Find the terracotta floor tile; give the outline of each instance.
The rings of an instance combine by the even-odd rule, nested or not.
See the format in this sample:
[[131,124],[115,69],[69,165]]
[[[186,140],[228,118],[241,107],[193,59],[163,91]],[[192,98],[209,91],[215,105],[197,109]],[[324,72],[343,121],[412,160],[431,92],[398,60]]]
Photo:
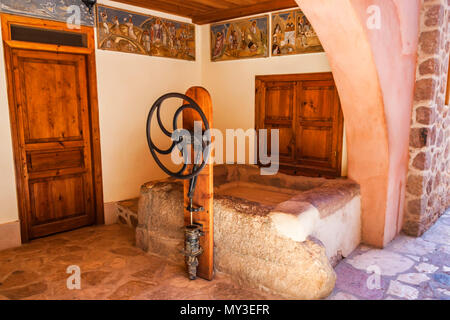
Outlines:
[[[0,252],[0,300],[13,299],[115,299],[244,299],[252,298],[257,299],[273,298],[265,293],[240,287],[225,275],[218,274],[212,282],[200,279],[193,281],[187,279],[184,267],[155,256],[147,254],[134,246],[134,233],[130,228],[117,224],[109,226],[97,226],[85,228],[36,240],[19,248]],[[69,266],[79,266],[81,273],[81,290],[68,290],[67,279],[72,275],[66,272]]]
[[[159,257],[147,254],[134,246],[134,232],[128,227],[117,224],[109,226],[94,226],[35,240],[18,248],[0,251],[0,300],[11,299],[172,299],[216,299],[220,300],[255,299],[279,299],[281,297],[240,285],[225,274],[216,274],[213,282],[200,279],[193,281],[187,279],[184,266],[167,261]],[[448,214],[421,238],[413,238],[401,235],[382,251],[365,246],[361,246],[345,259],[336,266],[337,282],[336,288],[329,299],[450,299],[450,248],[448,234],[448,224]],[[71,274],[66,272],[69,266],[79,266],[81,273],[81,290],[68,290],[67,281]],[[379,266],[380,275],[377,288],[369,288],[367,284],[377,285],[376,277],[377,263],[384,264]]]

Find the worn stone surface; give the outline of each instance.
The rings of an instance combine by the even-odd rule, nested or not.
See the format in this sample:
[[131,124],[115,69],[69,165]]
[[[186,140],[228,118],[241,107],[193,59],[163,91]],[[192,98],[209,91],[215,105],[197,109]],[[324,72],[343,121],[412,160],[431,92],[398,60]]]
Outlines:
[[411,126],[409,156],[410,161],[408,174],[403,231],[409,235],[420,236],[433,225],[446,209],[450,207],[450,197],[448,191],[450,187],[450,127],[449,106],[444,105],[447,85],[447,76],[449,61],[450,35],[448,22],[450,15],[450,3],[446,0],[428,0],[422,2],[422,7],[420,21],[420,32],[416,84]]
[[27,298],[41,294],[45,292],[48,288],[46,283],[42,282],[37,282],[39,283],[34,283],[21,287],[14,288],[2,291],[0,291],[1,294],[8,298],[12,300],[15,300]]
[[112,272],[100,271],[89,271],[91,272],[86,272],[82,273],[81,277],[88,285],[92,286],[96,286],[101,284],[111,273]]
[[335,212],[343,207],[357,195],[359,194],[360,190],[359,185],[350,180],[338,179],[340,180],[330,181],[317,188],[301,193],[292,199],[292,200],[309,203],[319,211],[321,218],[324,218]]
[[408,236],[403,235],[399,235],[396,239],[394,239],[391,243],[387,245],[385,249],[390,251],[416,255],[425,255],[434,252],[436,248],[436,244],[432,242],[426,241],[421,238],[412,238]]
[[422,282],[429,281],[430,279],[428,276],[422,273],[405,273],[407,274],[402,274],[398,276],[397,280],[402,282],[405,283],[416,285],[418,285],[422,283]]
[[140,254],[140,252],[138,249],[126,247],[119,247],[121,248],[116,248],[111,250],[112,253],[123,256],[136,256]]
[[[170,180],[166,180],[161,182],[149,183],[141,187],[141,195],[139,205],[138,228],[142,228],[145,225],[150,232],[153,233],[165,234],[167,237],[183,239],[182,233],[180,234],[181,228],[184,224],[184,219],[183,214],[178,214],[183,211],[183,201],[179,202],[174,202],[173,199],[183,199],[183,185],[181,182],[177,182]],[[158,214],[153,214],[154,212],[158,212]]]
[[369,267],[375,265],[380,267],[381,273],[383,275],[389,276],[393,276],[406,271],[410,269],[414,265],[413,261],[399,254],[395,253],[385,250],[370,250],[370,251],[354,257],[347,260],[347,262],[355,268],[361,270],[368,270]]
[[[221,165],[214,167],[214,188],[218,187],[222,184],[237,181],[256,183],[262,185],[272,186],[277,188],[296,189],[294,190],[305,191],[319,187],[327,182],[329,180],[322,178],[318,178],[302,177],[300,180],[298,177],[279,173],[273,176],[267,175],[261,175],[260,169],[256,166],[246,165]],[[225,175],[226,179],[216,179],[216,171],[224,177]]]
[[23,286],[30,283],[34,282],[38,275],[34,272],[20,270],[16,270],[7,276],[5,280],[3,280],[0,284],[2,290],[7,289],[14,287]]
[[133,229],[136,229],[138,222],[138,204],[139,198],[136,198],[117,202],[116,205],[116,210],[118,217],[118,221],[122,224],[127,226]]
[[[112,298],[123,299],[224,299],[228,300],[243,299],[280,299],[284,297],[267,293],[267,288],[250,288],[247,283],[241,283],[220,272],[216,273],[215,278],[212,282],[202,280],[188,281],[184,266],[146,253],[134,247],[134,234],[131,229],[118,225],[85,228],[37,240],[18,248],[0,251],[0,300],[15,299],[104,299]],[[328,299],[344,300],[351,299],[428,299],[450,299],[450,242],[443,226],[450,217],[449,211],[438,220],[435,226],[426,233],[428,240],[421,238],[414,238],[402,235],[393,245],[384,250],[410,259],[415,264],[409,269],[392,276],[381,274],[377,284],[375,271],[374,264],[369,271],[355,268],[347,262],[361,255],[378,250],[362,245],[346,259],[342,260],[336,267],[337,278],[335,291]],[[68,290],[66,286],[67,275],[66,270],[69,265],[78,265],[81,269],[81,290]],[[140,254],[130,256],[113,253],[118,248],[121,253],[125,247],[132,251],[136,250]],[[435,268],[418,271],[416,267],[423,267],[423,263],[431,264]],[[71,248],[78,248],[77,255],[67,255]],[[251,265],[258,267],[258,261],[252,257]],[[275,269],[281,278],[286,270]],[[286,268],[296,267],[296,262],[291,262]],[[312,242],[316,247],[320,252],[320,243]],[[240,259],[231,253],[229,259]],[[434,238],[428,235],[437,230]],[[56,259],[63,255],[65,259]],[[369,282],[374,287],[368,288]]]
[[269,218],[262,216],[251,216],[247,214],[234,211],[234,209],[216,202],[214,206],[215,214],[215,266],[218,270],[226,273],[243,283],[249,283],[250,285],[268,289],[276,293],[290,298],[309,299],[325,298],[332,292],[335,282],[335,274],[326,256],[324,247],[314,241],[297,242],[278,236]]
[[[322,244],[312,241],[299,242],[280,236],[273,226],[271,219],[268,215],[275,207],[216,192],[214,200],[214,220],[215,268],[219,271],[229,274],[241,283],[260,288],[287,297],[301,299],[318,299],[326,297],[333,289],[335,282],[335,274],[327,258],[325,250]],[[183,247],[183,229],[184,221],[182,213],[183,196],[181,185],[168,181],[145,184],[141,189],[141,197],[139,205],[139,222],[136,242],[138,246],[150,252],[181,263],[183,258],[179,253]],[[316,189],[317,197],[308,192],[308,199],[325,212],[339,208],[349,198],[359,192],[359,188],[356,184],[346,181],[332,182],[321,179],[315,180],[308,177],[303,185],[298,177],[278,177],[270,177],[265,183],[273,183],[278,188],[307,187]],[[216,180],[216,190],[225,184],[242,178],[246,183],[262,183],[258,170],[252,167],[238,166],[230,166],[219,168],[215,174],[223,184],[218,185]],[[321,189],[331,197],[331,203],[324,197],[320,196]]]
[[[444,234],[441,228],[450,214],[449,209],[427,233],[421,237],[415,238],[401,234],[392,243],[382,250],[361,246],[346,259],[342,260],[336,267],[337,280],[335,290],[329,299],[345,299],[349,298],[364,299],[386,299],[407,300],[442,299],[449,300],[450,282],[450,269],[448,265],[450,260],[447,250],[450,234]],[[442,232],[433,232],[437,230]]]
[[358,300],[358,298],[350,294],[342,292],[337,292],[329,299],[332,300]]
[[419,296],[419,291],[415,288],[408,285],[402,284],[402,283],[398,281],[392,280],[390,283],[387,293],[387,294],[397,296],[397,297],[409,300],[416,300]]
[[415,266],[415,269],[420,272],[425,273],[433,273],[439,269],[439,268],[431,264],[427,263],[420,263],[419,265]]
[[[183,184],[172,180],[165,180],[146,184],[141,187],[141,196],[139,202],[139,206],[138,225],[136,231],[136,243],[137,247],[162,257],[167,258],[180,264],[183,260],[179,253],[183,249],[184,239],[183,227],[184,223],[183,208]],[[178,199],[178,201],[173,201],[173,199]]]
[[108,297],[108,299],[115,300],[128,300],[133,298],[141,294],[146,291],[150,291],[150,290],[154,285],[155,284],[139,281],[134,280],[128,282],[124,284],[118,288],[116,290],[113,294]]
[[[244,165],[223,165],[215,167],[214,179],[215,193],[221,194],[221,188],[224,185],[237,182],[248,183],[248,182],[273,188],[280,188],[278,192],[286,192],[283,190],[297,190],[297,193],[290,197],[289,201],[301,203],[299,207],[304,206],[306,211],[308,204],[316,208],[319,212],[322,219],[343,207],[357,195],[360,193],[360,186],[350,179],[341,179],[329,180],[322,178],[301,177],[291,176],[280,173],[274,176],[261,176],[258,168],[254,166]],[[286,207],[290,204],[282,202],[278,204],[278,208]],[[293,212],[286,212],[288,213],[299,214],[303,211],[287,209]]]
[[[281,297],[240,285],[224,274],[218,272],[212,282],[199,279],[191,282],[187,277],[184,266],[146,253],[134,247],[134,230],[119,224],[107,226],[85,228],[36,240],[19,248],[0,251],[0,300],[17,299],[48,299],[52,300],[105,299],[212,299],[280,299]],[[68,278],[67,267],[73,265],[79,266],[81,273],[81,290],[68,290],[66,283]],[[76,255],[67,255],[69,248],[81,248]],[[58,259],[62,254],[65,259]]]

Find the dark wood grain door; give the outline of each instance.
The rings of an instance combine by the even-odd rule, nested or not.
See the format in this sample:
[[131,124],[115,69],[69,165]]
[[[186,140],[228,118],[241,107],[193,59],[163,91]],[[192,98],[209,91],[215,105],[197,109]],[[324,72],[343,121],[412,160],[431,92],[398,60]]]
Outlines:
[[340,169],[341,160],[340,143],[339,139],[342,139],[342,115],[339,98],[334,82],[330,80],[324,81],[303,81],[298,88],[298,117],[297,121],[298,125],[296,144],[296,158],[297,164],[305,168],[317,168],[323,171],[328,171],[331,175]]
[[87,80],[86,57],[78,54],[60,53],[15,49],[11,50],[12,75],[14,91],[16,129],[23,175],[20,180],[23,189],[24,203],[28,235],[30,239],[89,225],[95,223],[94,193],[92,171],[91,142]]
[[[341,168],[343,133],[343,118],[338,93],[331,73],[315,73],[311,74],[273,75],[256,76],[256,104],[255,115],[256,129],[279,130],[279,139],[280,171],[290,174],[316,176],[337,177],[341,175]],[[269,139],[265,142],[270,153],[271,147]]]
[[[262,84],[262,86],[260,81],[257,85],[257,95],[259,94],[261,98],[260,108],[257,110],[258,118],[257,129],[267,129],[269,137],[271,137],[271,130],[275,129],[279,130],[279,154],[281,162],[285,162],[294,161],[295,157],[295,104],[296,96],[295,83],[275,81],[270,81]],[[268,150],[271,151],[271,138],[267,139]]]

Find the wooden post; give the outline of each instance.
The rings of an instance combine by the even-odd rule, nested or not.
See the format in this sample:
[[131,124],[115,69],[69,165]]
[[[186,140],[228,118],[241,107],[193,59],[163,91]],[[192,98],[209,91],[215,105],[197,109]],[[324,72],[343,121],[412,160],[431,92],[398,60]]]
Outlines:
[[[198,258],[199,262],[197,273],[198,277],[208,280],[212,280],[214,271],[213,260],[213,248],[214,244],[213,239],[214,232],[213,225],[213,165],[208,163],[198,176],[196,189],[193,200],[194,207],[202,207],[206,210],[194,214],[193,222],[202,225],[205,235],[200,238],[200,244],[204,251]],[[195,101],[203,111],[209,123],[210,128],[212,128],[212,103],[210,95],[207,90],[201,87],[192,87],[185,94]],[[197,112],[192,109],[187,109],[183,111],[183,128],[189,130],[194,130],[194,121],[202,121]],[[184,181],[184,193],[185,225],[190,225],[191,221],[190,214],[187,208],[189,204],[189,199],[187,195],[189,188],[189,180]]]

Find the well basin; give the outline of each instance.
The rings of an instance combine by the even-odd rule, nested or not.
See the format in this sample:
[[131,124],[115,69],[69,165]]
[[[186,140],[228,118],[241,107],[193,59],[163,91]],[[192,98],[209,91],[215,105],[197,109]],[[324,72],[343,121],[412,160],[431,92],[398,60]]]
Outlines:
[[[298,177],[279,174],[272,176],[261,176],[258,168],[254,166],[238,165],[224,165],[214,167],[214,256],[215,270],[226,273],[242,283],[290,298],[305,299],[318,299],[326,297],[332,292],[335,282],[335,274],[332,266],[340,258],[347,255],[356,248],[360,241],[361,228],[360,217],[360,197],[359,186],[351,180],[345,179],[328,180],[321,178]],[[138,226],[136,230],[136,238],[137,246],[152,253],[183,263],[183,257],[179,253],[183,246],[183,183],[169,179],[151,182],[142,186],[138,214]]]

